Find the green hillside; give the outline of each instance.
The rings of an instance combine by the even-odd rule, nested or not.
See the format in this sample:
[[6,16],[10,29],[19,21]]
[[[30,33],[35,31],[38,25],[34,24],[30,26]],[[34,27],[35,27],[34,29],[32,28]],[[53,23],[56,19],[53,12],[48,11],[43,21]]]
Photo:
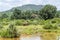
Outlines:
[[44,6],[42,5],[36,5],[32,4],[28,4],[26,5],[25,5],[17,7],[12,8],[12,9],[1,12],[0,11],[0,16],[2,14],[6,14],[10,16],[13,12],[15,8],[16,10],[16,8],[23,11],[32,10],[38,11],[39,10]]

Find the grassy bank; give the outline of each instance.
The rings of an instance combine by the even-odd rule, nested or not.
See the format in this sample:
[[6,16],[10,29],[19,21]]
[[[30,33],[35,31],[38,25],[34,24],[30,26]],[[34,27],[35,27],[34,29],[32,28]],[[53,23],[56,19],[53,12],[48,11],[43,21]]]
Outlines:
[[40,20],[22,20],[24,19],[20,20],[7,20],[3,21],[5,20],[0,21],[0,36],[3,37],[12,37],[10,38],[14,37],[18,37],[22,34],[34,34],[39,33],[52,32],[57,33],[57,35],[60,35],[60,19],[58,18],[53,18],[55,19],[43,20],[38,19]]

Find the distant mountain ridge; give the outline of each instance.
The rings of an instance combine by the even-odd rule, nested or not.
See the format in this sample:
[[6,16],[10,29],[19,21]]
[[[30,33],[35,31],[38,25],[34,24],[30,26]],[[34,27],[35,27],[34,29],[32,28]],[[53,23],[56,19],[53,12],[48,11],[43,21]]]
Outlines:
[[17,7],[17,9],[24,10],[40,10],[43,6],[44,5],[39,5],[27,4],[29,5],[24,5],[20,7]]
[[26,4],[28,5],[23,5],[18,7],[14,7],[11,9],[6,11],[0,12],[2,13],[6,13],[11,14],[14,10],[16,8],[23,11],[28,10],[36,10],[37,11],[44,7],[43,5],[38,5],[30,4]]

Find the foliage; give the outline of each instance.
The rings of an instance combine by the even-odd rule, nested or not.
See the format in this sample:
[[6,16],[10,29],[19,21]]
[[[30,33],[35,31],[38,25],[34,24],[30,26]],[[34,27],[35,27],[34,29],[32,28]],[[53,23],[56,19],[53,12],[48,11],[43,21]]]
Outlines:
[[0,36],[3,36],[1,37],[12,38],[19,37],[19,34],[17,33],[16,26],[15,28],[13,24],[10,24],[8,29],[2,33],[4,34]]
[[3,27],[2,23],[1,25],[0,23],[0,29],[4,28]]
[[27,11],[22,14],[23,17],[21,18],[26,19],[30,19],[31,17],[31,11]]
[[11,19],[20,19],[21,17],[21,10],[17,9],[16,8],[13,12],[13,15],[11,15]]
[[56,12],[55,16],[56,18],[60,18],[60,10]]
[[40,11],[40,15],[44,20],[45,18],[45,20],[54,18],[55,15],[57,11],[55,10],[57,10],[55,6],[51,5],[45,5],[44,8],[43,7]]
[[8,15],[6,14],[2,14],[0,17],[1,19],[8,18]]
[[43,26],[43,29],[57,29],[59,28],[55,25],[49,24],[47,24]]
[[18,25],[23,25],[25,22],[25,20],[16,20],[15,23],[15,25],[20,26]]

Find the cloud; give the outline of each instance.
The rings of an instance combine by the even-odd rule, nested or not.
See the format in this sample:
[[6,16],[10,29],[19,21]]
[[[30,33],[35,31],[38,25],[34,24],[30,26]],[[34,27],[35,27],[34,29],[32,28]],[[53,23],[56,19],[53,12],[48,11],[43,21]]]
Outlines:
[[59,11],[60,9],[60,0],[32,0],[31,2],[32,4],[43,5],[50,4],[56,6]]
[[14,0],[5,0],[6,2],[10,2]]
[[8,0],[0,0],[0,11],[4,11],[12,8],[13,7],[19,6],[23,4],[19,2],[21,1]]
[[[50,4],[55,5],[59,10],[60,8],[60,0],[0,0],[0,11],[2,11],[7,10],[12,8],[13,7],[19,6],[27,4],[31,4],[42,5]],[[2,10],[2,9],[3,9],[4,10]]]

